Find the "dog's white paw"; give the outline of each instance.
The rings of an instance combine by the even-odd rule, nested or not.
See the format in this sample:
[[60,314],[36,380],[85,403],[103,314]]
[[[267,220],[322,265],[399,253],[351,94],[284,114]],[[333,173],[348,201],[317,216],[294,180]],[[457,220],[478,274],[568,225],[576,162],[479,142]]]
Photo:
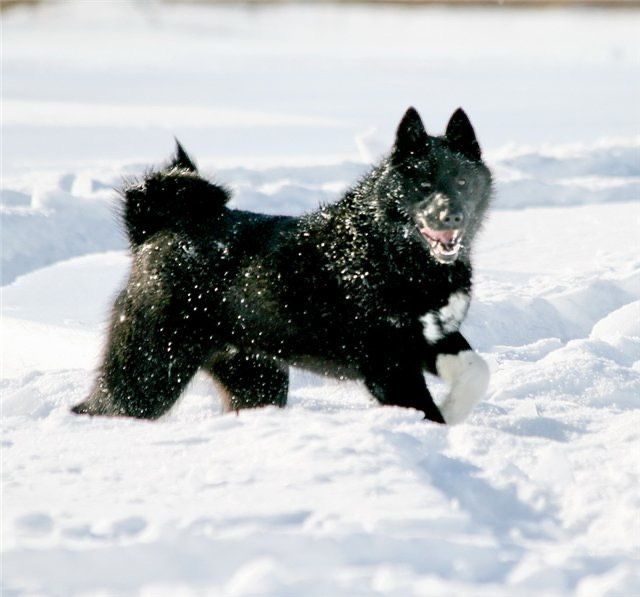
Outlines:
[[450,391],[440,409],[446,423],[451,425],[463,422],[469,415],[475,405],[485,394],[488,388],[490,375],[488,366],[485,360],[472,350],[467,350],[454,355],[442,354],[437,357],[436,366],[438,375],[450,385]]

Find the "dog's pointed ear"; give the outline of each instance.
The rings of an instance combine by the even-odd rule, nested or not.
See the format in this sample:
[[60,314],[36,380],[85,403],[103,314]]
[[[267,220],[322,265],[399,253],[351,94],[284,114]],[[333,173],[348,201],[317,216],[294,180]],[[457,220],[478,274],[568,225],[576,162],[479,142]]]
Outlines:
[[478,161],[481,159],[481,148],[476,138],[474,130],[468,117],[462,108],[458,108],[453,114],[450,119],[447,126],[445,136],[451,149],[461,154],[470,159]]
[[414,107],[410,107],[404,115],[397,129],[395,142],[393,150],[393,156],[403,158],[420,151],[424,151],[428,145],[429,137],[426,131],[420,116]]

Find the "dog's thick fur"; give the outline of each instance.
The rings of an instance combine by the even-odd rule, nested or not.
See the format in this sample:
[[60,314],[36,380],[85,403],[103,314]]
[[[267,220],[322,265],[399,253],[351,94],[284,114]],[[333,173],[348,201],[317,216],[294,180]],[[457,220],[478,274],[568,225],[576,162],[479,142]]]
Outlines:
[[[286,404],[289,364],[339,377],[363,380],[372,395],[384,404],[414,407],[436,422],[461,421],[487,388],[488,368],[457,330],[467,311],[472,281],[471,244],[490,200],[491,180],[472,127],[462,109],[454,112],[443,137],[428,136],[417,112],[411,107],[401,121],[391,154],[335,203],[299,218],[258,214],[226,208],[230,193],[223,187],[203,179],[180,145],[171,164],[122,189],[124,215],[134,260],[128,283],[116,300],[103,363],[90,397],[72,410],[81,414],[157,418],[171,408],[198,369],[205,369],[224,390],[227,409]],[[423,375],[424,370],[440,375],[452,386],[441,412],[432,400]]]

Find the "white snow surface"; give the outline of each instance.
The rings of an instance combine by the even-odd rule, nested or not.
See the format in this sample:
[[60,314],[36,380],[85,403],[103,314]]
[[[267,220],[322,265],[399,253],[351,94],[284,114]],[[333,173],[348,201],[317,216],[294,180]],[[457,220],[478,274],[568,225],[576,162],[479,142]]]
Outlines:
[[[69,2],[3,14],[1,440],[2,480],[2,595],[269,595],[273,596],[382,595],[575,595],[582,597],[640,594],[640,164],[637,12],[290,6],[265,8],[181,6],[118,2]],[[87,394],[99,359],[111,301],[126,276],[129,263],[111,186],[168,157],[174,132],[204,168],[235,190],[234,206],[267,212],[299,214],[335,197],[390,145],[394,127],[408,104],[416,104],[431,132],[440,132],[458,104],[469,112],[496,178],[496,201],[475,253],[476,285],[463,332],[492,368],[488,394],[464,424],[449,428],[424,422],[415,411],[374,405],[360,384],[333,381],[293,370],[290,405],[224,416],[214,387],[200,375],[174,410],[158,422],[78,418],[67,410]],[[438,402],[446,396],[446,385],[429,377]]]

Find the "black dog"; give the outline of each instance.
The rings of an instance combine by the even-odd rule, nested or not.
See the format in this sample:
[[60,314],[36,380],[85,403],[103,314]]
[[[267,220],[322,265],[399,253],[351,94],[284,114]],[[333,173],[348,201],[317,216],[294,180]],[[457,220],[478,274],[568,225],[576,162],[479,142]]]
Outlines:
[[[204,369],[223,387],[227,410],[287,403],[288,364],[343,378],[361,379],[380,403],[421,409],[431,421],[454,423],[464,419],[488,387],[488,367],[457,330],[467,311],[472,282],[471,245],[490,201],[492,180],[469,120],[460,108],[452,115],[444,137],[428,136],[417,112],[411,107],[402,118],[391,154],[335,203],[302,217],[274,217],[226,208],[228,190],[200,177],[192,161],[179,145],[171,165],[123,188],[125,220],[134,260],[128,283],[116,300],[103,364],[91,396],[72,411],[92,415],[158,418],[174,404],[197,370]],[[443,377],[452,387],[440,410],[434,403],[422,376],[425,370]]]

